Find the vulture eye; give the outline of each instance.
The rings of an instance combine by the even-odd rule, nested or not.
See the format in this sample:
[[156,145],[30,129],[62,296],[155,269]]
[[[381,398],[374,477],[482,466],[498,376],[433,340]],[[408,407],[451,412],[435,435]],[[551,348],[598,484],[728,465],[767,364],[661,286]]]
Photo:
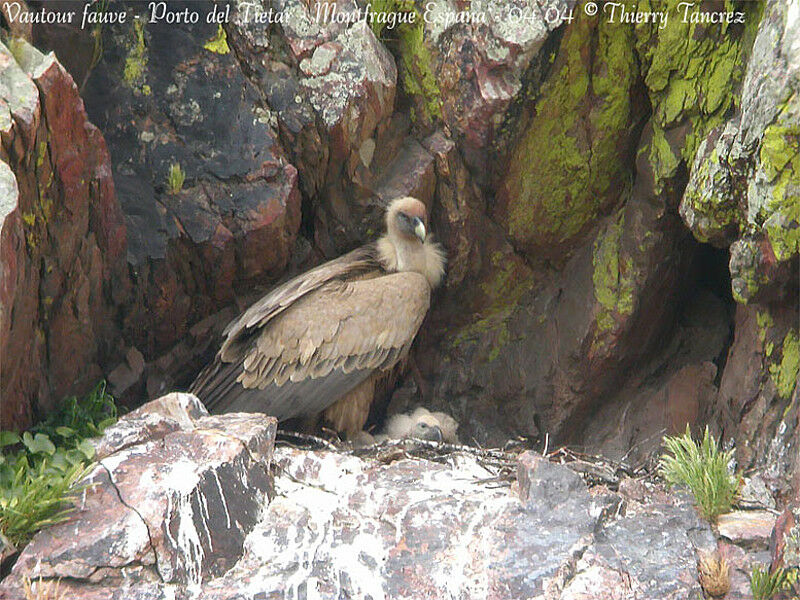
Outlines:
[[419,423],[419,427],[422,429],[425,429],[429,426],[426,423],[422,422],[423,423]]

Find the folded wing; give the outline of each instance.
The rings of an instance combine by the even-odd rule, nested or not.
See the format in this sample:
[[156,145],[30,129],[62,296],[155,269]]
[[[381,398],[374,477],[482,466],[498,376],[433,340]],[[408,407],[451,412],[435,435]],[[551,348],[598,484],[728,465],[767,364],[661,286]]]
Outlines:
[[198,378],[192,389],[214,412],[259,411],[284,419],[322,412],[376,371],[390,369],[407,353],[428,309],[430,301],[430,286],[422,275],[412,272],[376,275],[364,269],[361,278],[353,280],[329,279],[316,286],[304,278],[315,274],[312,270],[287,289],[286,284],[254,305],[226,329],[226,338],[216,359]]

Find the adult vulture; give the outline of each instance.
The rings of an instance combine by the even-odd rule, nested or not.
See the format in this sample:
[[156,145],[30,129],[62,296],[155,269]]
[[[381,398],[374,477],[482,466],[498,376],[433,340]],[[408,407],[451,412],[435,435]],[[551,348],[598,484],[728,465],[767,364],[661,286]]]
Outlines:
[[283,420],[323,413],[335,429],[352,435],[361,430],[367,420],[377,381],[405,358],[429,307],[431,292],[442,280],[445,261],[441,248],[427,234],[428,221],[425,205],[417,199],[407,197],[394,200],[386,211],[386,233],[382,238],[297,276],[269,292],[224,329],[222,345],[212,363],[201,372],[190,388],[213,412],[263,412]]

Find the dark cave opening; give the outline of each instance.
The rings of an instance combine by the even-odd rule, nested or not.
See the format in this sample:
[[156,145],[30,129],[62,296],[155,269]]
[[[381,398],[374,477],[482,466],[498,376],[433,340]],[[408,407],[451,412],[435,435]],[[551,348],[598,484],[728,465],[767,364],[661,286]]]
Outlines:
[[570,436],[582,450],[598,453],[617,460],[624,459],[633,464],[652,459],[658,453],[663,435],[672,435],[682,432],[688,423],[693,430],[699,431],[713,410],[729,351],[734,339],[735,302],[731,290],[728,250],[717,248],[690,238],[685,242],[682,275],[670,295],[650,301],[673,302],[673,309],[667,315],[655,346],[623,375],[623,379],[599,401],[591,415],[586,418],[582,430]]
[[729,351],[734,337],[734,319],[736,303],[732,295],[729,265],[730,255],[727,249],[717,248],[711,245],[692,241],[695,247],[692,263],[690,282],[685,293],[688,296],[706,291],[719,300],[725,311],[724,317],[728,324],[727,335],[720,351],[713,361],[717,369],[714,384],[718,389]]

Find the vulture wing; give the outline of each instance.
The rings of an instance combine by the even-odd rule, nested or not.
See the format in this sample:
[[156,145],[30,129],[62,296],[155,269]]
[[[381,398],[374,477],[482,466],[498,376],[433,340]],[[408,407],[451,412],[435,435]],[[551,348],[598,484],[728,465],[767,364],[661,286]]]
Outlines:
[[410,271],[377,276],[373,273],[362,273],[363,278],[352,280],[331,279],[303,294],[288,295],[279,289],[262,299],[226,329],[227,337],[215,361],[196,381],[193,388],[210,409],[216,412],[247,411],[263,412],[284,419],[321,412],[359,384],[377,369],[388,370],[407,353],[429,307],[430,287],[424,276]]

